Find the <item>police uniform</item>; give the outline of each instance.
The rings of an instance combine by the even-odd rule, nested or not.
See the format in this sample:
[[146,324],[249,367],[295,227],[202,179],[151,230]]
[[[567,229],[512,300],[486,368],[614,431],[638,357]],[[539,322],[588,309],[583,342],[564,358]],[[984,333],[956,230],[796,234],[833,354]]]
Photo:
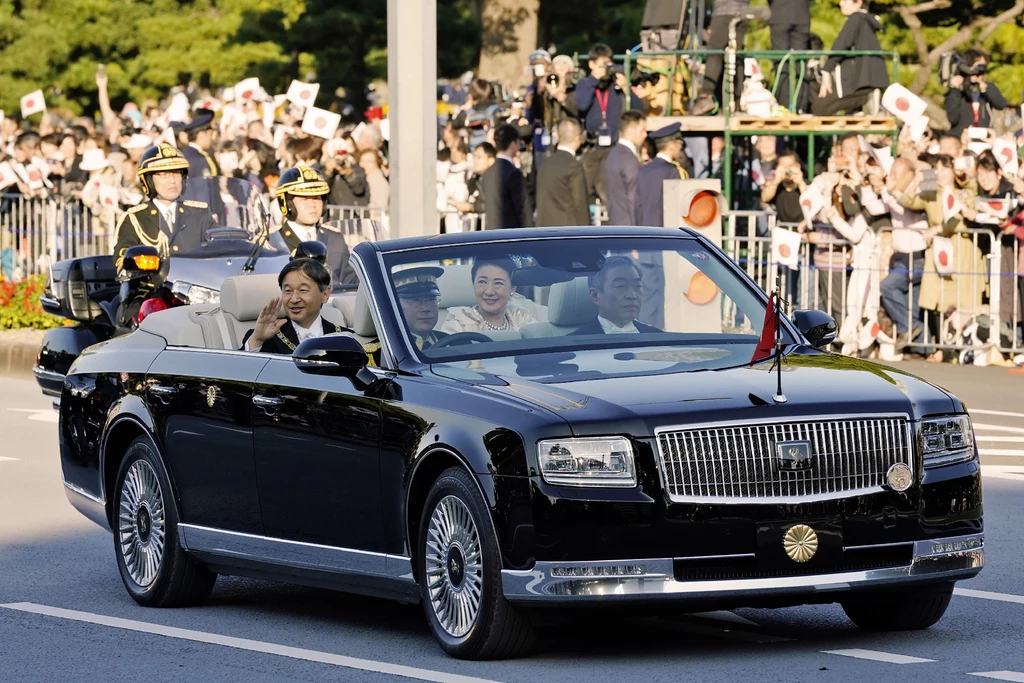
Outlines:
[[[213,156],[191,141],[181,152],[188,161],[190,173],[195,177],[207,178],[220,176],[220,170]],[[208,110],[199,110],[190,123],[182,128],[187,133],[193,133],[212,128],[214,113]]]
[[127,210],[117,221],[114,254],[116,267],[120,270],[125,251],[132,246],[141,245],[156,247],[162,259],[187,253],[199,247],[205,238],[206,230],[214,225],[209,205],[201,201],[179,199],[172,203],[174,214],[173,225],[169,225],[161,209],[155,202],[156,192],[149,175],[156,172],[179,171],[183,176],[183,187],[188,175],[188,163],[174,147],[164,142],[147,150],[140,159],[137,174],[148,200]]
[[[284,219],[280,231],[292,257],[303,240],[294,230],[293,223],[297,214],[291,200],[293,196],[319,197],[326,201],[330,191],[329,185],[317,171],[309,166],[302,165],[286,170],[281,176],[275,193]],[[331,273],[333,284],[358,284],[358,278],[350,263],[350,252],[342,231],[334,226],[319,224],[315,226],[315,240],[323,243],[327,251],[327,261],[325,265]]]
[[[440,297],[440,293],[437,283],[437,278],[445,272],[439,267],[424,266],[411,268],[396,272],[392,276],[396,295],[399,299],[408,298]],[[417,349],[426,350],[449,334],[436,330],[432,330],[424,336],[411,334]],[[368,364],[374,366],[379,365],[380,359],[380,344],[377,338],[363,345],[369,359]]]

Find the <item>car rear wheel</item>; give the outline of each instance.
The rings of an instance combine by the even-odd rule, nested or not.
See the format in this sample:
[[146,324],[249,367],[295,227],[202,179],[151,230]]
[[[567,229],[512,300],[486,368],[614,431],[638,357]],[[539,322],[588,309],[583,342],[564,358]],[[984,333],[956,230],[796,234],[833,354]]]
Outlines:
[[502,594],[500,553],[489,519],[489,512],[474,480],[465,470],[456,467],[444,471],[433,485],[427,497],[418,535],[418,566],[422,600],[428,621],[435,637],[448,654],[462,659],[492,659],[518,656],[529,650],[534,640],[533,630],[526,615],[509,603]]
[[860,628],[872,631],[885,631],[916,630],[928,628],[938,622],[944,614],[951,600],[954,584],[947,583],[938,585],[907,589],[874,592],[840,603],[848,617]]
[[217,575],[207,570],[205,566],[189,557],[180,547],[177,531],[178,520],[167,473],[148,440],[140,437],[131,444],[119,468],[114,491],[114,541],[116,560],[125,587],[135,601],[145,606],[168,607],[200,604],[211,592]]

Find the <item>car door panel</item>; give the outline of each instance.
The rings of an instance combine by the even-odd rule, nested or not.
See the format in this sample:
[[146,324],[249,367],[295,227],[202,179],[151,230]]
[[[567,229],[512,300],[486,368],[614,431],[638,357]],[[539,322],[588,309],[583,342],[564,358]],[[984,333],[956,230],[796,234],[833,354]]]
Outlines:
[[182,522],[248,533],[263,532],[253,458],[252,405],[254,381],[270,357],[255,353],[203,351],[192,349],[168,349],[154,363],[147,376],[147,399],[161,435],[169,469],[179,497]]
[[380,400],[365,395],[347,378],[302,373],[289,358],[277,358],[269,362],[257,378],[254,415],[255,457],[261,507],[266,536],[371,551],[382,551],[379,467]]

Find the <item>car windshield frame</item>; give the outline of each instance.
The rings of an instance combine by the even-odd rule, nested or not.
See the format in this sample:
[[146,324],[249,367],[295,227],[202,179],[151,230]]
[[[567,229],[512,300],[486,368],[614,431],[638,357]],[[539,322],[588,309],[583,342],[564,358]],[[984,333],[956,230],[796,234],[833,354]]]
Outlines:
[[[629,240],[632,245],[639,243],[649,247],[655,243],[660,250],[701,254],[701,269],[712,267],[731,281],[755,302],[759,310],[756,326],[760,328],[769,298],[738,266],[704,241],[686,232],[674,233],[667,231],[664,235],[616,233],[563,236],[542,236],[513,239],[497,236],[490,240],[469,239],[441,244],[426,244],[376,252],[386,292],[386,301],[401,341],[393,341],[395,357],[423,365],[454,364],[491,358],[509,358],[603,349],[662,347],[688,348],[698,346],[749,344],[752,352],[760,336],[750,334],[661,332],[653,334],[607,335],[607,339],[598,340],[587,335],[588,343],[579,343],[580,336],[565,335],[548,338],[530,338],[531,346],[523,348],[523,339],[493,341],[487,344],[462,345],[431,351],[417,348],[400,306],[391,275],[394,268],[452,258],[464,259],[467,264],[475,257],[495,257],[501,255],[529,255],[538,249],[530,245],[570,240],[577,243],[584,241],[604,242]],[[784,345],[799,343],[800,337],[788,320],[782,317],[782,340]]]

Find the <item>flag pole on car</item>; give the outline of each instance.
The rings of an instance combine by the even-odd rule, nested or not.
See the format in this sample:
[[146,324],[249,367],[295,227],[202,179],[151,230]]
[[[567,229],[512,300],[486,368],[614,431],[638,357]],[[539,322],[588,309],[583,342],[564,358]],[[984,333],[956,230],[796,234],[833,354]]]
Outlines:
[[751,366],[769,358],[773,358],[773,364],[769,371],[775,368],[777,375],[777,391],[773,398],[776,403],[784,403],[788,400],[783,393],[781,368],[782,350],[781,327],[780,321],[782,300],[779,295],[780,281],[777,277],[776,286],[770,295],[760,338],[750,363]]

